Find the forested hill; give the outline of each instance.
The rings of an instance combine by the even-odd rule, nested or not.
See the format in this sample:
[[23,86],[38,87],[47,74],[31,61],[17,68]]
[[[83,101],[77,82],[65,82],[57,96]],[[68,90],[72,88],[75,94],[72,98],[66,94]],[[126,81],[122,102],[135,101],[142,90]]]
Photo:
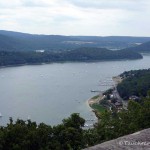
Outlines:
[[76,48],[85,47],[101,47],[111,49],[121,49],[134,46],[138,43],[142,43],[150,41],[150,37],[138,37],[118,36],[110,36],[106,37],[94,36],[71,36],[51,35],[43,35],[31,34],[16,32],[0,30],[0,50],[5,50],[9,51],[13,50],[18,51],[31,51],[39,49],[51,50],[72,50]]
[[64,56],[66,56],[66,59],[75,60],[108,60],[125,59],[138,59],[142,58],[142,55],[138,53],[134,52],[120,50],[114,51],[103,48],[98,48],[82,47],[84,48],[79,48],[75,50],[67,52],[68,53],[64,53]]
[[80,48],[71,51],[67,51],[55,52],[51,51],[39,52],[22,52],[4,51],[0,51],[0,66],[14,65],[27,64],[46,63],[54,62],[69,61],[94,61],[111,60],[130,59],[138,59],[142,58],[142,55],[138,53],[134,52],[126,51],[121,50],[115,51],[108,50],[104,48]]
[[123,81],[119,84],[118,84],[117,88],[119,93],[122,98],[127,99],[131,96],[146,97],[148,92],[150,89],[150,69],[145,69],[143,70],[134,70],[133,72],[133,70],[126,72],[124,72],[124,73],[120,75],[123,79]]
[[133,47],[127,48],[124,50],[130,50],[138,52],[150,52],[150,42],[145,42],[147,43],[144,43],[140,45]]
[[[77,39],[68,36],[50,35],[37,35],[21,33],[17,32],[1,31],[0,32],[0,50],[11,51],[13,50],[18,51],[30,51],[42,49],[47,50],[61,50],[72,49],[73,47],[73,46],[63,42],[66,41],[74,41]],[[9,44],[9,48],[8,46]]]

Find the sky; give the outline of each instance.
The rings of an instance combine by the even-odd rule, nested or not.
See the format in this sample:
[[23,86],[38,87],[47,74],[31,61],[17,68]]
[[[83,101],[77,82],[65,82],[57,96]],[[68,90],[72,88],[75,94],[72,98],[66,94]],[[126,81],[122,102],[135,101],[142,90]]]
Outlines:
[[37,34],[44,34],[67,35],[78,35],[101,36],[113,36],[117,35],[124,36],[150,36],[150,0],[0,0],[0,30],[18,31],[21,32]]

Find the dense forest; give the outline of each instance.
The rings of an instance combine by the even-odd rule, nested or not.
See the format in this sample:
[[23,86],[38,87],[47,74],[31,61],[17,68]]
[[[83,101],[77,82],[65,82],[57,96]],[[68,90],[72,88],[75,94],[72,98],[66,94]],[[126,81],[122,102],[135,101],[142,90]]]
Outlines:
[[144,70],[132,70],[128,72],[124,72],[124,73],[120,75],[123,79],[123,81],[119,84],[118,84],[117,88],[120,95],[123,99],[127,99],[131,96],[133,95],[136,96],[140,97],[144,97],[146,96],[148,91],[150,88],[150,69],[146,69]]
[[63,120],[62,124],[56,126],[52,126],[41,123],[38,125],[30,120],[25,121],[18,119],[15,123],[11,117],[10,122],[4,127],[0,126],[0,149],[3,150],[80,150],[87,147],[91,146],[125,135],[147,128],[150,128],[150,99],[144,97],[140,103],[135,102],[131,100],[128,105],[128,110],[123,110],[117,113],[117,112],[106,111],[99,115],[99,119],[98,123],[96,123],[94,127],[90,129],[85,129],[83,128],[85,120],[78,115],[80,114],[73,114],[68,118]]
[[95,61],[108,60],[127,59],[138,59],[142,58],[142,55],[135,52],[124,51],[122,50],[114,51],[108,50],[104,48],[80,48],[75,50],[69,51],[63,51],[57,52],[47,51],[40,53],[42,52],[26,52],[4,51],[0,51],[0,66],[16,65],[27,64],[48,63],[52,62],[71,61]]
[[16,32],[0,30],[0,50],[6,51],[31,51],[39,49],[43,49],[52,51],[61,50],[72,50],[76,48],[85,47],[101,47],[111,49],[121,49],[129,47],[136,46],[136,43],[142,43],[150,41],[150,37],[138,37],[118,36],[110,36],[106,37],[94,36],[71,36],[51,35],[43,35],[31,34]]

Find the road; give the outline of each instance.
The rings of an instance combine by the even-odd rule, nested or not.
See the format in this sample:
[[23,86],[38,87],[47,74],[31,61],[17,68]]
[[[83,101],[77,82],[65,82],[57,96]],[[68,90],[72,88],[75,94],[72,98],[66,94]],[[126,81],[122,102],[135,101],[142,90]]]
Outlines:
[[116,86],[116,83],[114,86],[114,89],[112,93],[115,99],[116,99],[123,104],[123,108],[126,109],[127,109],[127,102],[123,100],[120,96]]

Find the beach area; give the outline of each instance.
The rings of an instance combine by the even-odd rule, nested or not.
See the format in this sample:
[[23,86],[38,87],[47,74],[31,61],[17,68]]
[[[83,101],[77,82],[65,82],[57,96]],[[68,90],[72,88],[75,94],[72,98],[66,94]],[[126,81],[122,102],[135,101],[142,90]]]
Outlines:
[[[93,107],[94,105],[98,107],[98,106],[102,108],[102,104],[101,106],[100,103],[105,97],[106,96],[102,94],[104,93],[108,90],[104,91],[103,93],[100,93],[93,97],[88,100],[87,102],[89,106],[92,110],[94,112],[95,112],[96,117],[97,115],[96,111],[97,113],[98,111],[99,110],[95,107]],[[114,87],[115,87],[120,83],[121,83],[123,79],[119,76],[116,76],[112,77],[112,79],[114,83]],[[103,109],[102,110],[103,112]]]
[[104,98],[103,94],[99,94],[95,96],[88,100],[88,104],[90,107],[94,104],[99,104],[100,101]]

